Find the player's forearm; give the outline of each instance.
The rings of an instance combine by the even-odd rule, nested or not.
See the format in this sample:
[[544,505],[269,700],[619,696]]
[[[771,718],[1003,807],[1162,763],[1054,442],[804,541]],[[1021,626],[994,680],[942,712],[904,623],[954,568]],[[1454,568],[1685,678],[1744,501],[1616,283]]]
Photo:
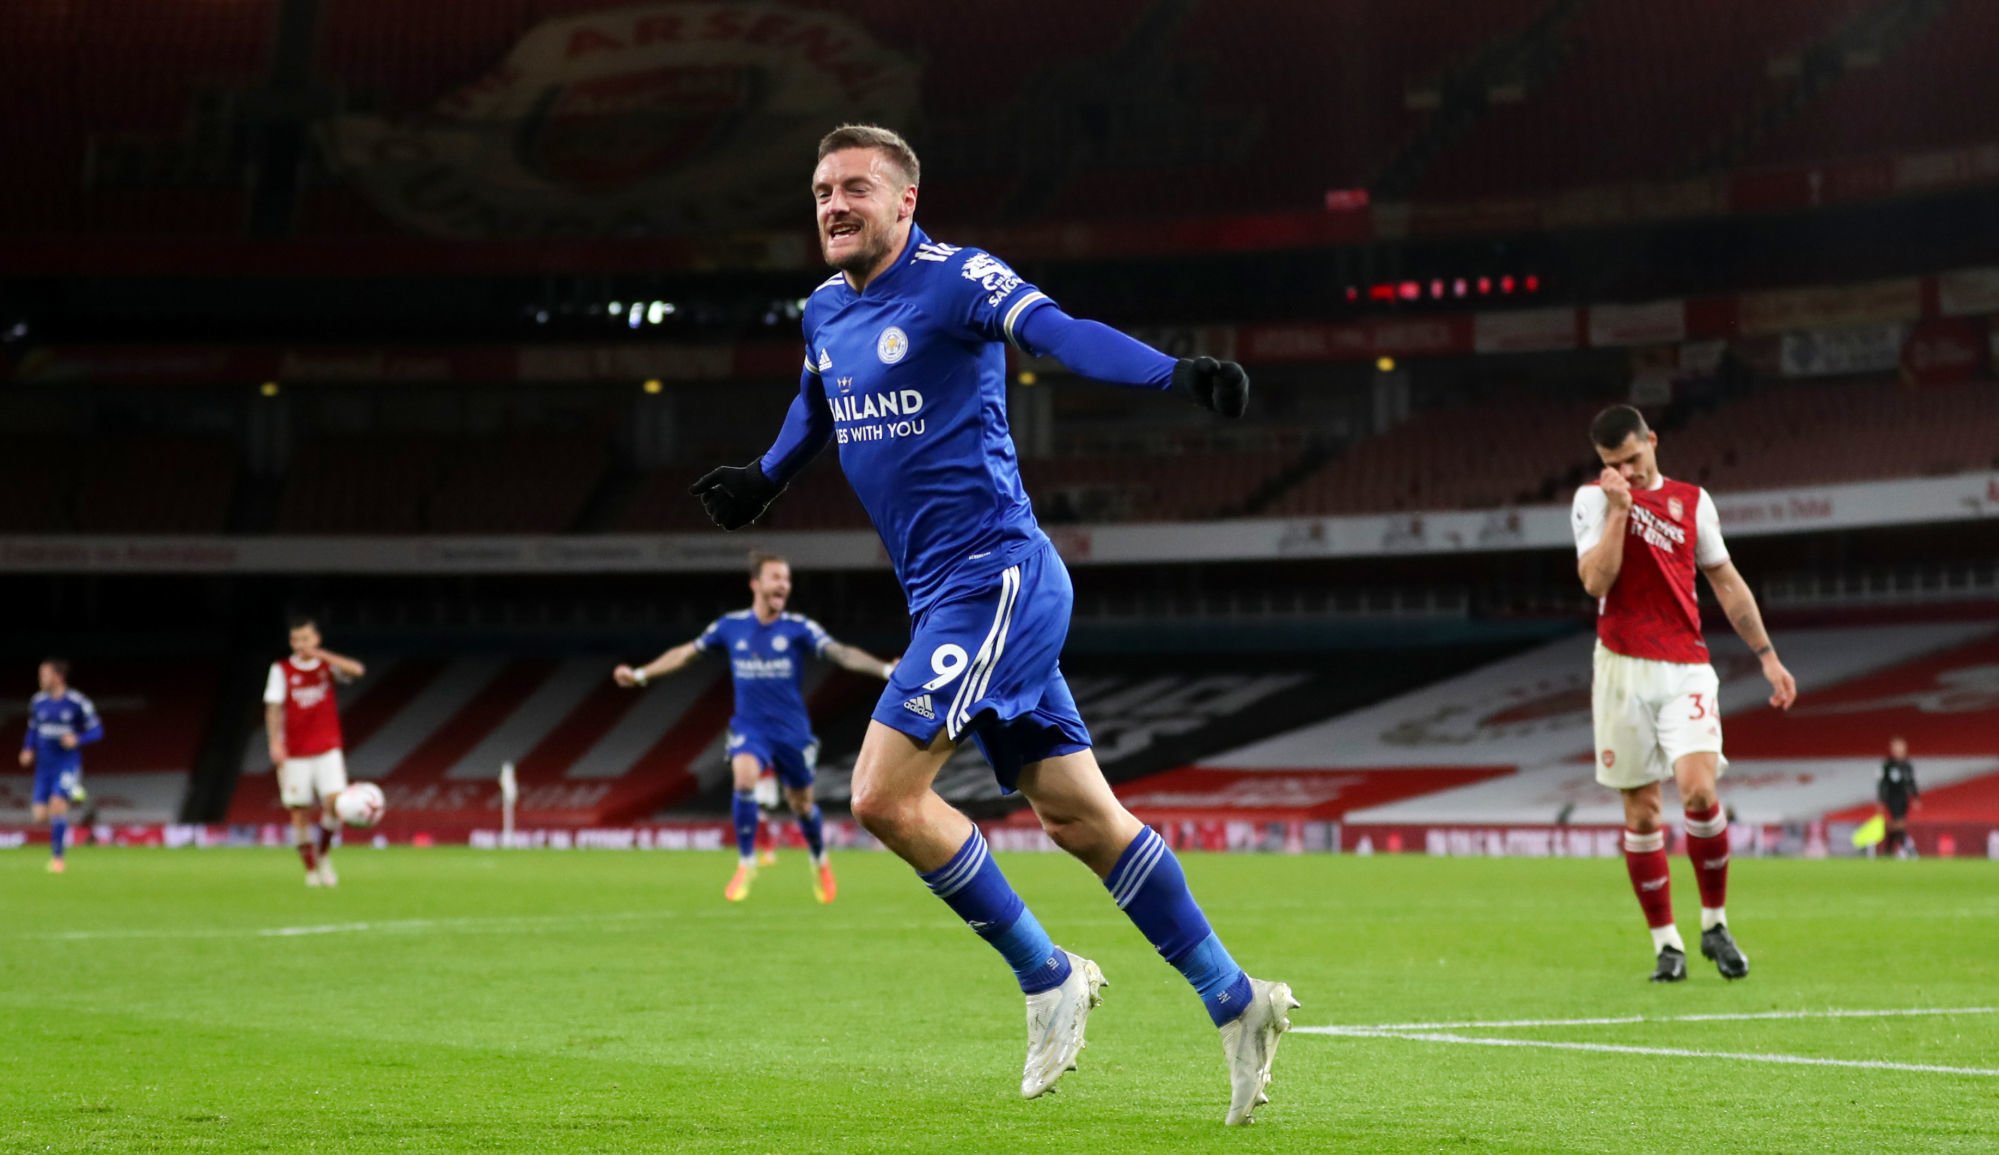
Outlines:
[[842,643],[835,643],[827,648],[827,655],[838,665],[853,672],[886,679],[892,670],[888,662],[854,646]]
[[1085,377],[1104,382],[1163,391],[1170,389],[1176,360],[1127,335],[1098,322],[1073,318],[1054,305],[1043,305],[1029,313],[1016,331],[1022,347],[1039,355],[1056,357],[1067,368]]
[[1758,658],[1774,654],[1774,648],[1760,615],[1760,611],[1753,594],[1746,582],[1737,580],[1716,591],[1717,599],[1735,632]]
[[265,726],[268,743],[274,746],[282,745],[284,741],[284,718],[282,706],[267,704],[265,710]]
[[801,379],[799,395],[793,399],[777,438],[759,463],[765,477],[780,486],[785,485],[823,449],[832,436],[833,424],[831,413],[819,398],[817,373],[804,373]]
[[361,662],[351,658],[322,648],[318,653],[338,675],[348,679],[357,679],[365,675],[365,668]]
[[1584,587],[1590,596],[1600,598],[1606,596],[1619,577],[1623,558],[1623,546],[1628,524],[1628,512],[1613,509],[1606,514],[1601,539],[1581,558],[1579,570]]
[[687,667],[698,655],[698,651],[692,643],[685,643],[668,650],[636,671],[645,680],[672,675]]

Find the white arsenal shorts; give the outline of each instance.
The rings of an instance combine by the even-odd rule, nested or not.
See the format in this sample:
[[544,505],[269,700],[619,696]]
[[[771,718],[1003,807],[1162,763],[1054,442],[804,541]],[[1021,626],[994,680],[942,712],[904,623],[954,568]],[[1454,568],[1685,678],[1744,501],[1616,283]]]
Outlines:
[[346,788],[348,782],[342,749],[335,749],[317,755],[287,759],[276,769],[282,805],[289,809],[313,806],[316,798],[330,799]]
[[[1597,782],[1614,789],[1626,790],[1672,779],[1674,763],[1692,753],[1721,753],[1723,748],[1717,676],[1710,664],[1683,664],[1625,656],[1598,644],[1595,651],[1592,694]],[[1726,757],[1719,759],[1718,775],[1726,770]]]

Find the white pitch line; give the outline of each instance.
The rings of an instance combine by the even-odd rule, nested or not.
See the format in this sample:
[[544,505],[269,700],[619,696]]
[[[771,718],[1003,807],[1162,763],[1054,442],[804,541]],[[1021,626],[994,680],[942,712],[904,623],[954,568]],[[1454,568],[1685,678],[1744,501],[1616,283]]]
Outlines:
[[434,930],[456,930],[474,932],[523,930],[555,926],[652,921],[676,917],[675,912],[663,910],[642,912],[620,912],[541,917],[515,916],[398,919],[270,927],[201,928],[140,928],[34,933],[12,937],[48,941],[83,941],[113,939],[271,938],[284,938],[367,932],[412,932]]
[[1950,1016],[1996,1013],[1993,1007],[1966,1007],[1962,1008],[1931,1008],[1753,1012],[1749,1013],[1720,1013],[1659,1016],[1630,1015],[1624,1016],[1560,1019],[1410,1023],[1342,1026],[1338,1025],[1294,1027],[1296,1032],[1336,1035],[1355,1033],[1442,1031],[1468,1029],[1529,1028],[1692,1022]]
[[1445,1033],[1402,1033],[1386,1031],[1363,1032],[1348,1029],[1347,1036],[1492,1047],[1522,1047],[1620,1054],[1729,1060],[1786,1065],[1818,1066],[1905,1072],[1949,1074],[1999,1078],[1999,1068],[1972,1068],[1873,1060],[1848,1060],[1783,1054],[1727,1052],[1690,1049],[1507,1038],[1481,1038]]

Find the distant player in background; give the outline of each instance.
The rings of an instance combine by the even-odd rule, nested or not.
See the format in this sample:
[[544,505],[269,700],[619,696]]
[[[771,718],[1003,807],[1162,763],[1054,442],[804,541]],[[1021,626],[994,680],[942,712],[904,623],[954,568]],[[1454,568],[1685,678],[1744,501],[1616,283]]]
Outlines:
[[641,667],[619,665],[613,679],[622,687],[643,687],[653,679],[676,673],[716,648],[730,658],[735,701],[725,750],[733,776],[732,816],[740,863],[724,892],[728,902],[746,899],[757,874],[756,840],[760,811],[755,795],[761,774],[774,770],[812,858],[814,895],[823,904],[835,900],[838,888],[825,853],[822,814],[812,795],[818,747],[801,689],[805,656],[827,659],[849,671],[887,679],[896,665],[833,639],[816,621],[785,610],[793,584],[787,559],[761,552],[751,554],[749,572],[753,606],[716,619],[694,640],[672,648]]
[[333,802],[348,785],[335,689],[337,683],[350,682],[365,675],[362,663],[323,648],[317,624],[309,617],[295,617],[290,623],[289,642],[292,655],[271,665],[263,698],[270,759],[276,768],[282,803],[291,813],[295,844],[303,864],[307,887],[333,887],[339,882],[329,857],[340,825]]
[[813,291],[804,308],[805,351],[798,394],[770,451],[743,466],[714,469],[693,486],[711,520],[727,531],[753,523],[816,454],[836,442],[842,471],[876,527],[907,599],[913,627],[909,650],[873,712],[853,774],[853,810],[860,823],[910,865],[934,895],[1000,954],[1026,997],[1029,1043],[1020,1086],[1024,1098],[1038,1097],[1074,1066],[1105,980],[1096,963],[1058,947],[1007,880],[975,823],[936,793],[936,775],[965,741],[981,748],[1003,789],[1024,794],[1051,839],[1097,874],[1111,899],[1196,993],[1221,1036],[1232,1086],[1225,1124],[1246,1124],[1266,1094],[1273,1054],[1296,1001],[1286,984],[1250,979],[1213,932],[1169,846],[1123,807],[1107,783],[1059,663],[1074,601],[1071,581],[1024,492],[1007,417],[1006,345],[1058,359],[1082,376],[1180,398],[1227,417],[1246,411],[1249,378],[1240,365],[1205,357],[1178,360],[1099,323],[1073,318],[991,253],[934,241],[915,224],[921,164],[906,140],[877,125],[844,125],[822,138],[811,183],[823,257],[837,272]]
[[1877,796],[1885,815],[1884,853],[1903,858],[1914,857],[1914,848],[1908,837],[1906,822],[1907,814],[1920,795],[1906,740],[1900,737],[1891,738],[1888,758],[1883,763],[1877,787]]
[[1727,927],[1725,904],[1729,858],[1728,821],[1718,798],[1716,782],[1725,769],[1716,676],[1704,641],[1695,585],[1696,568],[1704,574],[1734,629],[1759,659],[1772,689],[1770,705],[1784,711],[1796,700],[1796,682],[1775,654],[1752,592],[1728,557],[1713,500],[1703,488],[1661,475],[1656,458],[1657,437],[1636,409],[1621,404],[1602,411],[1592,423],[1591,436],[1604,468],[1597,483],[1582,488],[1573,500],[1572,519],[1583,586],[1600,603],[1592,696],[1598,782],[1622,792],[1626,826],[1623,842],[1629,877],[1649,926],[1656,957],[1654,982],[1678,982],[1686,977],[1685,946],[1673,921],[1661,782],[1675,780],[1684,807],[1687,845],[1701,898],[1701,950],[1728,980],[1746,977],[1749,963]]
[[103,738],[102,723],[91,699],[68,686],[68,663],[59,657],[43,661],[38,668],[39,691],[32,698],[19,761],[22,767],[34,770],[31,803],[34,823],[49,823],[52,856],[47,869],[52,873],[63,873],[69,828],[68,813],[72,797],[81,795],[81,747]]

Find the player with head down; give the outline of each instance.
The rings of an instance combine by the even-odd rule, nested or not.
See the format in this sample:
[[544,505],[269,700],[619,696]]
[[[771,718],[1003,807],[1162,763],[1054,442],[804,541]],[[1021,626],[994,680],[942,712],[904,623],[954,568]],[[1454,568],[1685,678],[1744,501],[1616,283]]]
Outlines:
[[1666,831],[1662,827],[1662,782],[1674,780],[1684,811],[1687,851],[1694,867],[1701,905],[1701,951],[1727,980],[1747,977],[1750,963],[1729,929],[1725,907],[1730,853],[1728,822],[1717,792],[1717,780],[1725,772],[1717,676],[1709,660],[1695,587],[1696,570],[1705,575],[1728,620],[1757,658],[1771,689],[1770,706],[1787,711],[1797,697],[1796,681],[1777,656],[1750,587],[1729,558],[1714,501],[1703,487],[1663,476],[1656,455],[1658,438],[1635,408],[1619,404],[1597,414],[1590,435],[1603,468],[1596,482],[1579,489],[1571,509],[1580,577],[1599,609],[1592,693],[1597,781],[1621,793],[1626,823],[1623,843],[1629,880],[1650,928],[1655,960],[1652,982],[1678,982],[1687,978],[1685,948],[1673,919]]
[[1027,997],[1029,1044],[1020,1091],[1035,1098],[1073,1068],[1104,979],[1096,964],[1056,945],[1006,880],[976,826],[932,789],[934,777],[962,740],[976,742],[1004,787],[1024,794],[1052,839],[1099,875],[1114,902],[1196,990],[1222,1037],[1232,1085],[1226,1123],[1247,1123],[1265,1096],[1272,1058],[1295,1001],[1287,984],[1250,979],[1211,929],[1172,851],[1118,802],[1104,778],[1058,662],[1074,598],[1069,575],[1041,529],[1022,486],[1006,413],[1005,343],[1059,360],[1081,376],[1161,393],[1173,392],[1230,418],[1245,411],[1249,383],[1240,365],[1203,358],[1179,361],[1098,323],[1072,318],[993,255],[932,240],[914,223],[920,165],[906,141],[884,128],[849,125],[823,138],[812,181],[822,253],[838,273],[814,290],[804,311],[805,358],[800,391],[770,452],[744,466],[715,469],[693,487],[713,521],[730,531],[751,524],[821,448],[836,442],[843,471],[879,532],[910,606],[912,641],[875,710],[853,774],[853,811],[862,825],[911,865],[934,893],[1004,957]]

